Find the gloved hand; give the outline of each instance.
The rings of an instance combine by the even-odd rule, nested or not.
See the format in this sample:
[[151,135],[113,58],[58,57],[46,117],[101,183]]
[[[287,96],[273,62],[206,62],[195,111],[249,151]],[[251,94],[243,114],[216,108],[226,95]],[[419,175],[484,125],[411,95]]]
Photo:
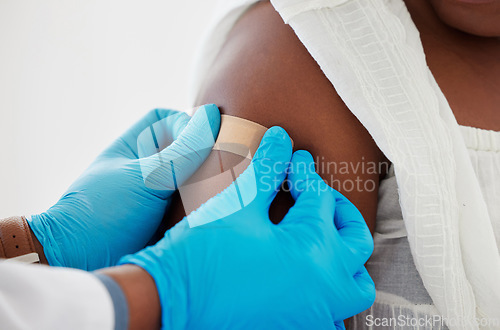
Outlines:
[[28,217],[28,223],[43,247],[47,259],[50,265],[71,267],[89,270],[115,265],[119,258],[127,254],[136,252],[145,247],[159,226],[173,191],[186,179],[191,176],[204,161],[210,152],[219,130],[220,116],[218,108],[214,105],[206,105],[199,108],[191,120],[187,114],[171,110],[156,109],[150,112],[105,150],[71,186],[58,202],[46,212]]
[[[290,139],[283,129],[275,127],[267,131],[248,169],[227,189],[208,201],[166,233],[164,238],[155,245],[120,260],[119,264],[133,263],[145,269],[153,278],[158,289],[162,310],[162,327],[168,329],[310,329],[343,328],[342,320],[363,311],[373,303],[375,296],[374,284],[363,265],[373,251],[373,242],[369,231],[359,211],[343,196],[328,186],[315,171],[312,156],[306,151],[295,151],[291,164],[292,149]],[[268,209],[288,172],[289,187],[296,202],[280,224],[276,225],[269,220]]]

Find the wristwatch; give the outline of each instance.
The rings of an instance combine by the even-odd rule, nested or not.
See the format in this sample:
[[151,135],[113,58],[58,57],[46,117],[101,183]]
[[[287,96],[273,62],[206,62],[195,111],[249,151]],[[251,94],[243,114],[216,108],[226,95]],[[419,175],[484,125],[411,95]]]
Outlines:
[[22,217],[11,217],[0,220],[0,258],[5,258],[5,261],[15,261],[29,263],[40,263],[40,258],[35,248],[35,245],[32,239],[30,229],[25,217],[21,216]]

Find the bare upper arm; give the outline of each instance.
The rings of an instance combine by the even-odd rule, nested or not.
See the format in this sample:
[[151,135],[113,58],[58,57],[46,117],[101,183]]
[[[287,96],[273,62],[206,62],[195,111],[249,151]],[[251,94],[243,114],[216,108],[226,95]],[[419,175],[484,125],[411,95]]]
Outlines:
[[350,199],[362,213],[372,231],[374,227],[377,203],[377,195],[380,172],[374,169],[385,160],[382,154],[378,149],[370,135],[344,104],[329,81],[290,27],[284,24],[279,15],[269,2],[260,2],[253,7],[236,23],[207,76],[199,92],[198,103],[216,103],[223,113],[239,116],[262,124],[268,127],[278,125],[284,127],[295,142],[295,149],[305,149],[311,152],[318,162],[318,171],[329,184]]

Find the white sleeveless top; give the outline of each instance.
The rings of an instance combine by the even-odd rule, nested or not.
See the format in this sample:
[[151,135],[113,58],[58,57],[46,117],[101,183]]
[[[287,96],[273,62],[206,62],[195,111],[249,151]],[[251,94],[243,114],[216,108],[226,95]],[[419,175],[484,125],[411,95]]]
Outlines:
[[[371,312],[378,311],[386,318],[395,314],[395,306],[411,308],[401,311],[405,316],[418,313],[443,315],[450,329],[500,329],[500,256],[494,235],[498,237],[498,187],[499,179],[498,134],[470,128],[459,128],[448,104],[427,66],[418,33],[402,0],[270,0],[285,22],[290,25],[353,114],[358,118],[372,136],[380,149],[394,165],[395,176],[387,178],[380,188],[381,200],[377,228],[380,232],[375,236],[376,250],[371,265],[378,292],[377,301]],[[194,101],[201,84],[235,22],[256,0],[222,0],[199,52],[192,76],[191,96]],[[382,239],[386,229],[397,239],[408,244],[401,251],[383,246]],[[412,276],[399,283],[383,283],[388,273]],[[392,258],[377,266],[375,260],[382,250]],[[473,149],[484,149],[485,141],[498,151],[477,150],[477,155],[471,154]],[[497,323],[483,326],[476,321],[487,319]],[[395,216],[384,222],[384,211]],[[377,273],[377,268],[385,270],[384,277]],[[355,321],[360,326],[360,316]]]
[[[392,165],[388,174],[380,184],[376,226],[374,234],[375,250],[366,267],[376,286],[377,294],[376,301],[371,308],[360,314],[355,316],[349,324],[349,329],[447,329],[424,286],[413,261],[401,210],[397,184]],[[497,241],[500,242],[500,132],[490,131],[476,128],[460,126],[460,128],[483,193],[485,197]]]

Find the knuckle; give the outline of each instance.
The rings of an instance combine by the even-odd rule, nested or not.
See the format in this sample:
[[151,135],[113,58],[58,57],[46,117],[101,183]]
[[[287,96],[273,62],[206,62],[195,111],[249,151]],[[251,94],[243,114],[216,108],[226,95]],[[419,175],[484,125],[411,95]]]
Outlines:
[[375,286],[372,281],[368,287],[365,297],[365,304],[364,309],[367,309],[371,307],[374,303],[376,298],[376,293]]

